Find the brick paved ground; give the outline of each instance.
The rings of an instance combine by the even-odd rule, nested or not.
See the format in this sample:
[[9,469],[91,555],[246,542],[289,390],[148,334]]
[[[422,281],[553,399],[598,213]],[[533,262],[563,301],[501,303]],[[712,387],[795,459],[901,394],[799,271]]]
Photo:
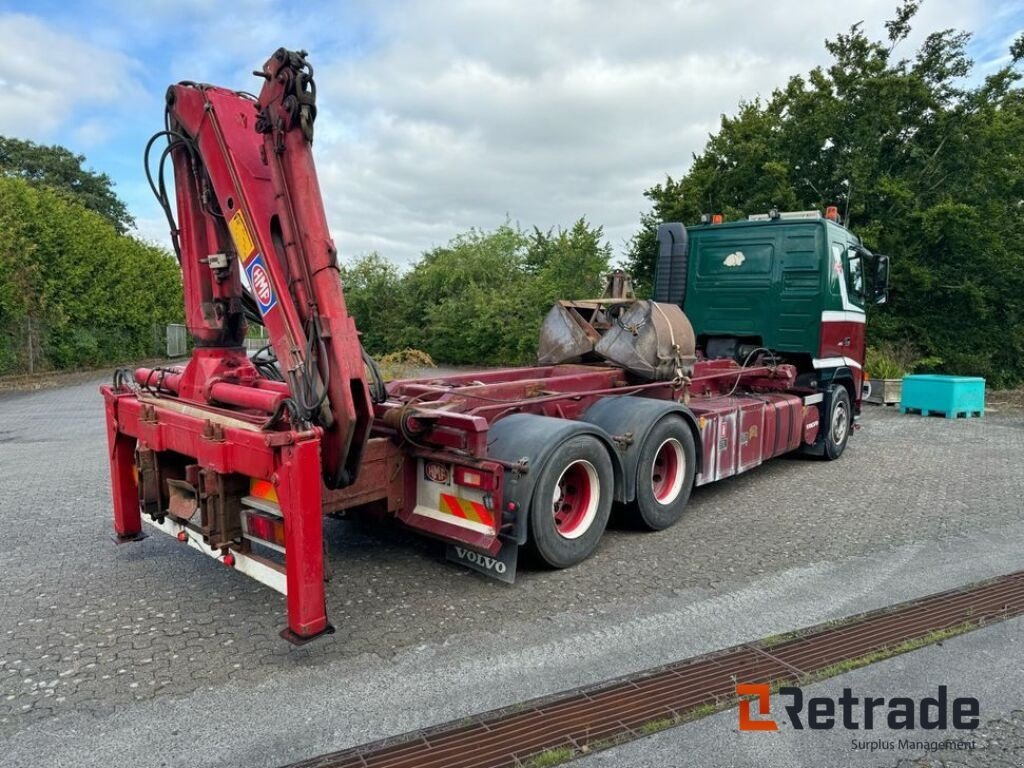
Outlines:
[[882,553],[915,542],[946,540],[1019,522],[1024,484],[1024,417],[994,413],[981,420],[950,422],[870,409],[844,458],[833,463],[783,458],[741,477],[696,491],[686,519],[659,535],[613,528],[592,560],[566,572],[525,571],[511,588],[445,564],[441,546],[395,529],[328,520],[329,562],[334,576],[328,590],[328,609],[336,635],[298,649],[277,638],[284,619],[284,598],[161,535],[122,548],[112,545],[103,413],[96,381],[32,393],[0,396],[0,740],[59,716],[86,712],[101,718],[145,700],[188,695],[230,682],[260,682],[303,669],[314,671],[339,660],[387,659],[404,650],[443,644],[463,635],[509,632],[556,635],[575,621],[596,625],[636,603],[693,592],[718,594],[800,566]]

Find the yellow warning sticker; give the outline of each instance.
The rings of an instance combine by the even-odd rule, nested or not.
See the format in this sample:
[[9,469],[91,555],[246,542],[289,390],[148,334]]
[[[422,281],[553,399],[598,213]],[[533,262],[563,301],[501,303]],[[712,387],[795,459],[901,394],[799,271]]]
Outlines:
[[239,256],[244,264],[248,261],[255,249],[255,247],[243,212],[239,209],[229,221],[229,228],[237,248]]

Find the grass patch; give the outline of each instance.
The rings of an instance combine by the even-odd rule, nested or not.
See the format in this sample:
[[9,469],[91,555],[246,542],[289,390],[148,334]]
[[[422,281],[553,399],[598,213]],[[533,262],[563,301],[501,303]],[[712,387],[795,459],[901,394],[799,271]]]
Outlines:
[[537,754],[531,757],[523,764],[524,768],[548,768],[565,762],[573,758],[576,753],[574,749],[566,746],[551,749]]
[[931,645],[938,644],[945,640],[965,633],[980,627],[981,623],[977,621],[967,621],[953,627],[933,631],[923,636],[905,641],[894,646],[881,649],[857,658],[841,661],[823,668],[802,678],[799,682],[803,684],[825,679],[915,650]]
[[680,720],[682,722],[687,722],[705,717],[714,714],[724,708],[728,704],[732,703],[730,702],[716,704],[708,703],[703,704],[683,714]]
[[636,730],[643,735],[649,735],[669,728],[676,724],[675,718],[662,718],[645,723]]
[[384,355],[377,359],[378,366],[385,381],[389,381],[408,377],[426,368],[435,368],[436,364],[428,353],[416,349],[409,348]]
[[801,630],[794,630],[783,633],[774,634],[764,638],[757,643],[758,647],[763,648],[768,648],[775,647],[791,640],[797,639],[802,636]]

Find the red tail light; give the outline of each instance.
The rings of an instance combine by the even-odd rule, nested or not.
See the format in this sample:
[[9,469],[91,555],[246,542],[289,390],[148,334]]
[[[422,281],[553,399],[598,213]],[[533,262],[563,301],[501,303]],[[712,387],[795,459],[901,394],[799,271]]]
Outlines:
[[274,548],[283,550],[285,545],[285,528],[283,519],[266,513],[245,509],[242,516],[243,533],[248,537],[257,540]]

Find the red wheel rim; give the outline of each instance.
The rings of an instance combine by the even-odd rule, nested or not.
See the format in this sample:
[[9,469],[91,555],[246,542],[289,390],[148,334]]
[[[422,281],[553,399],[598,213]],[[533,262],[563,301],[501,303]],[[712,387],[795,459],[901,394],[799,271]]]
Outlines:
[[686,472],[685,457],[681,443],[674,438],[669,438],[660,445],[655,455],[651,470],[651,484],[653,495],[658,503],[664,505],[670,504],[678,498],[682,490]]
[[600,497],[600,482],[595,468],[589,461],[578,460],[569,464],[561,473],[553,491],[552,509],[556,530],[563,538],[572,539],[582,536],[590,527],[596,515]]

